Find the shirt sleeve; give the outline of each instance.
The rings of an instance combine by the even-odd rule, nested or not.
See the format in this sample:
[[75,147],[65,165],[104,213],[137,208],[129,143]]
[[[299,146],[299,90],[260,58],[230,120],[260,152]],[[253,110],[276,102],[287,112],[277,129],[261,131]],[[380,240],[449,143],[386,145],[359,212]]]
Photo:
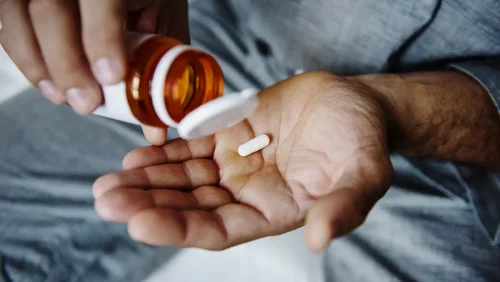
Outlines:
[[500,56],[498,57],[494,57],[456,63],[451,64],[450,67],[457,70],[462,72],[470,76],[480,83],[487,91],[489,93],[498,109],[500,110]]
[[[469,199],[473,206],[474,212],[493,245],[500,246],[500,207],[499,203],[500,195],[500,172],[489,171],[483,168],[471,167],[464,165],[459,165],[458,171],[463,182],[468,188]],[[450,64],[451,68],[462,72],[470,76],[481,84],[485,88],[500,111],[500,56],[488,59],[478,60],[474,60]]]

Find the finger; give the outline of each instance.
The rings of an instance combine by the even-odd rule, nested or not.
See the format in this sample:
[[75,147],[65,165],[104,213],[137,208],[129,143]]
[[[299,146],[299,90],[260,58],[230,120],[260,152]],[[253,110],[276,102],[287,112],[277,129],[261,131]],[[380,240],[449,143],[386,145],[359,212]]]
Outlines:
[[188,20],[188,0],[179,0],[177,1],[160,1],[160,3],[156,33],[165,35],[170,37],[175,38],[186,44],[190,43],[189,27]]
[[384,168],[378,169],[358,170],[354,170],[344,174],[335,186],[333,192],[319,199],[311,209],[308,214],[306,220],[306,241],[310,249],[315,252],[320,252],[325,250],[333,239],[346,235],[362,224],[365,220],[369,212],[375,204],[385,193],[389,187],[390,179],[390,173],[384,173],[393,170],[384,164]]
[[129,169],[138,168],[168,163],[178,163],[193,159],[204,158],[212,158],[215,148],[213,137],[207,137],[197,140],[187,141],[179,138],[170,141],[163,146],[159,147],[152,146],[139,148],[126,155],[123,161],[123,165],[124,169]]
[[176,211],[171,209],[159,208],[144,210],[135,215],[129,220],[128,225],[129,234],[137,241],[152,245],[165,246],[172,246],[193,247],[214,250],[221,250],[265,236],[278,235],[273,233],[273,227],[261,213],[254,209],[248,206],[239,204],[228,204],[217,209],[211,212],[196,210],[186,211]]
[[125,187],[134,187],[148,189],[162,188],[175,189],[190,190],[197,187],[211,185],[217,185],[219,181],[218,165],[212,160],[199,159],[197,160],[189,160],[184,163],[160,165],[117,172],[106,175],[97,179],[93,186],[93,194],[96,198],[113,189],[117,189]]
[[56,104],[61,104],[65,102],[64,94],[52,83],[33,30],[25,1],[4,0],[0,2],[0,21],[3,22],[3,26],[0,30],[0,42],[8,55],[24,75],[31,83],[39,88],[44,96],[52,102]]
[[79,0],[82,20],[82,33],[84,48],[91,66],[95,78],[103,85],[108,85],[117,83],[123,79],[125,74],[125,66],[126,58],[125,41],[124,37],[126,8],[124,0]]
[[111,191],[96,199],[95,208],[98,214],[104,219],[108,221],[121,222],[126,222],[135,214],[144,210],[159,207],[169,208],[175,210],[190,210],[194,209],[211,210],[232,202],[232,197],[225,190],[212,186],[202,186],[188,193],[174,190],[154,190],[148,191],[136,189],[120,189]]
[[167,136],[167,129],[152,127],[148,126],[144,126],[142,127],[144,135],[147,141],[151,144],[155,146],[161,146],[165,144]]
[[128,15],[128,20],[127,27],[129,30],[141,32],[161,34],[170,37],[175,38],[186,44],[190,43],[188,19],[188,3],[186,0],[168,1],[154,0],[149,2],[147,6],[143,5],[138,9],[133,9]]
[[44,60],[51,76],[56,86],[63,91],[70,106],[78,113],[82,115],[89,114],[101,104],[102,99],[100,87],[93,77],[85,55],[83,50],[78,21],[79,16],[77,3],[74,1],[57,1],[29,1],[29,10],[36,36],[38,40]]
[[158,0],[126,0],[127,6],[129,11],[141,11],[151,5],[155,2],[158,2]]
[[217,133],[214,141],[217,145],[214,154],[214,158],[218,160],[221,177],[221,184],[230,187],[238,187],[246,183],[245,176],[249,176],[264,168],[265,162],[263,156],[263,151],[257,152],[246,157],[241,157],[238,153],[238,147],[252,139],[255,138],[255,133],[247,120],[230,127],[222,130]]
[[308,214],[306,222],[306,241],[310,249],[315,252],[319,252],[324,251],[333,239],[340,237],[343,230],[349,229],[350,230],[362,224],[365,218],[366,214],[360,212],[357,201],[363,196],[356,189],[345,188],[334,192],[320,199]]
[[156,33],[157,25],[158,14],[160,13],[160,2],[169,2],[167,1],[149,0],[151,1],[128,1],[129,12],[127,18],[127,29],[131,31],[146,33]]

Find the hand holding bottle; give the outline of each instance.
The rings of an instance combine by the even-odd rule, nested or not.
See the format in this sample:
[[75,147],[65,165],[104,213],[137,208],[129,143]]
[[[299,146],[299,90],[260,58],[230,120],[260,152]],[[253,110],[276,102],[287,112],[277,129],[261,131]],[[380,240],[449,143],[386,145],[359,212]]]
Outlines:
[[[121,81],[125,74],[125,30],[147,33],[157,33],[178,39],[184,42],[189,41],[187,17],[187,0],[108,0],[32,1],[2,0],[0,4],[0,19],[2,26],[0,33],[0,42],[10,57],[31,83],[40,89],[44,96],[54,103],[59,104],[67,103],[79,114],[88,115],[102,103],[101,85],[109,85]],[[145,135],[154,143],[163,143],[165,130],[145,129]]]

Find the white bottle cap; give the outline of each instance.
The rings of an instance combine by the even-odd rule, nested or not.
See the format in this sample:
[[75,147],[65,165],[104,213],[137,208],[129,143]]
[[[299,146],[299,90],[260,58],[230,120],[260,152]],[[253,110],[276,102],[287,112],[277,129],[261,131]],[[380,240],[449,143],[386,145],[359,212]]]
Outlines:
[[240,122],[247,118],[257,109],[258,103],[258,91],[254,89],[249,89],[237,94],[231,94],[213,100],[201,106],[190,113],[179,123],[178,132],[180,137],[187,140],[200,138],[214,134],[222,129],[227,128]]
[[151,85],[151,94],[153,106],[157,115],[164,124],[177,129],[180,137],[184,139],[195,139],[211,135],[225,128],[242,121],[249,116],[256,110],[258,103],[257,90],[253,89],[248,89],[238,94],[229,95],[215,99],[199,107],[191,112],[178,123],[171,118],[166,107],[164,91],[165,83],[166,78],[171,67],[176,58],[183,53],[190,50],[199,50],[188,45],[179,45],[168,51],[160,60],[155,70]]
[[[249,116],[256,110],[258,103],[257,90],[253,89],[248,89],[238,94],[231,94],[213,100],[199,107],[191,112],[178,123],[171,118],[166,107],[164,91],[165,81],[172,64],[179,55],[186,51],[196,49],[192,47],[184,45],[180,45],[173,48],[166,53],[160,60],[155,70],[151,84],[151,97],[153,106],[157,115],[162,122],[170,127],[177,128],[180,137],[184,139],[195,139],[211,135],[223,129],[242,121]],[[129,107],[126,95],[126,87],[124,81],[115,85],[103,87],[103,90],[105,103],[94,112],[94,114],[130,123],[141,124],[134,116]]]

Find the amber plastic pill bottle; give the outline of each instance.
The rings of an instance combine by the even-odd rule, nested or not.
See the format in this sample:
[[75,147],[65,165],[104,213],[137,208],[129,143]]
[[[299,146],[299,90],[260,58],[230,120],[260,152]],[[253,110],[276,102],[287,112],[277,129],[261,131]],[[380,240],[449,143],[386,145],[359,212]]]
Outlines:
[[231,97],[222,97],[224,82],[224,77],[221,68],[215,59],[210,54],[182,43],[174,39],[155,35],[128,33],[127,38],[128,55],[127,60],[127,70],[125,80],[115,85],[103,87],[104,101],[103,105],[96,110],[94,114],[132,123],[157,127],[170,127],[177,128],[181,136],[186,139],[198,138],[215,132],[245,118],[254,111],[257,105],[256,91],[245,91],[240,95],[231,95]]

